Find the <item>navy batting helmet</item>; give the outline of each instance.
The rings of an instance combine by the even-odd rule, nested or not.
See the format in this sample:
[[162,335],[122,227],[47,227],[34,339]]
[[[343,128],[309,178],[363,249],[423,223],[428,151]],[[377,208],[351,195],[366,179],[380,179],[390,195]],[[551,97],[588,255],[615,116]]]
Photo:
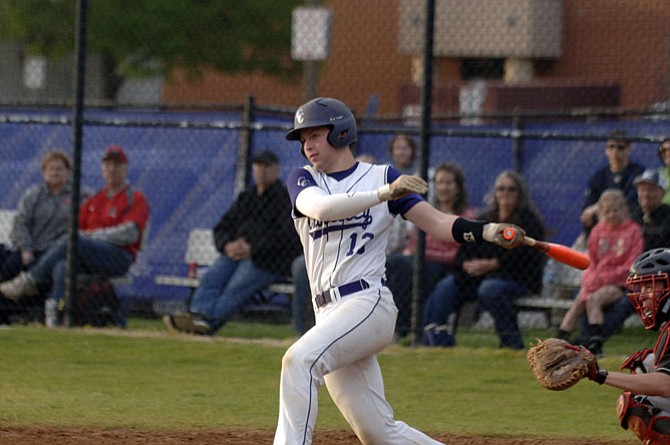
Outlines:
[[287,140],[300,140],[300,131],[303,129],[326,126],[330,128],[327,138],[328,142],[334,147],[341,148],[351,145],[357,141],[357,125],[354,115],[346,105],[340,101],[332,98],[315,98],[297,108],[294,119],[294,128],[289,131],[286,135]]
[[642,321],[646,329],[656,330],[666,321],[670,318],[670,301],[668,297],[670,293],[670,248],[659,248],[647,251],[640,255],[631,266],[627,282],[629,289],[628,297]]

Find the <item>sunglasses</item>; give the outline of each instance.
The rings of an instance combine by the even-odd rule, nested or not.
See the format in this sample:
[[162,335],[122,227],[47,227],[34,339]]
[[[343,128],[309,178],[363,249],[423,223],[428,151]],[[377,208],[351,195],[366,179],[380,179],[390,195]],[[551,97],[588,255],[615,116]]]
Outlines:
[[607,149],[613,149],[624,150],[627,146],[627,144],[621,143],[615,144],[617,143],[608,143],[606,146]]
[[495,190],[498,192],[511,192],[509,193],[515,192],[517,191],[517,187],[511,186],[496,186]]
[[665,147],[661,146],[660,148],[659,146],[659,153],[662,153],[670,151],[670,147]]

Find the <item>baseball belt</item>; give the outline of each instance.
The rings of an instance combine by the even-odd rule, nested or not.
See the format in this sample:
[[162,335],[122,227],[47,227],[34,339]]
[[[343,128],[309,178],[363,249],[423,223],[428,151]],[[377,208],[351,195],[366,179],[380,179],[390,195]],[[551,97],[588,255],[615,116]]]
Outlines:
[[[336,288],[338,295],[342,298],[370,287],[369,283],[362,279],[354,282],[347,283]],[[331,288],[326,290],[323,292],[316,295],[314,299],[317,308],[320,308],[328,304],[334,300],[335,296],[335,289]],[[381,279],[382,286],[385,286],[385,280]]]

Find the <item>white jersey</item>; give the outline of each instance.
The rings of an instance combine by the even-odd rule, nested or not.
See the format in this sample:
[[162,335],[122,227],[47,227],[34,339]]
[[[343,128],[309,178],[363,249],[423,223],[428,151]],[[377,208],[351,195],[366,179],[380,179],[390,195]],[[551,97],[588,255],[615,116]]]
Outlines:
[[[313,295],[321,292],[362,278],[372,282],[380,282],[385,272],[385,251],[393,218],[386,201],[348,219],[320,222],[307,217],[297,217],[294,209],[294,223],[303,245],[307,268]],[[388,166],[359,163],[356,169],[346,177],[338,180],[310,166],[304,167],[312,176],[317,186],[331,194],[375,190],[386,183]]]
[[299,176],[295,172],[290,176],[302,184],[287,184],[294,203],[293,215],[295,227],[303,245],[308,274],[313,296],[325,290],[363,279],[372,284],[379,284],[385,275],[385,252],[392,223],[397,213],[404,213],[421,199],[418,195],[411,195],[406,199],[393,202],[395,212],[391,211],[389,202],[380,203],[350,218],[331,221],[318,221],[302,215],[295,208],[295,197],[305,185],[318,187],[329,194],[364,192],[374,190],[387,183],[389,176],[393,179],[400,174],[388,165],[376,165],[360,162],[350,170],[332,175],[327,174],[310,166],[305,166],[299,169]]

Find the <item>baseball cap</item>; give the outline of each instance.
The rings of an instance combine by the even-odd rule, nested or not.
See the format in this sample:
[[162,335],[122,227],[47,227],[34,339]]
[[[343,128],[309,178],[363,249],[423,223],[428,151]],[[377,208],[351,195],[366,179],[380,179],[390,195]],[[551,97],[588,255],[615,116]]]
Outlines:
[[665,191],[667,189],[667,185],[664,178],[657,170],[647,169],[633,181],[633,185],[637,185],[641,183],[648,183],[659,187]]
[[126,164],[128,163],[128,159],[122,147],[118,145],[111,145],[106,148],[104,154],[102,158],[103,161],[115,161],[119,163]]
[[278,159],[276,155],[272,152],[268,150],[264,150],[256,154],[252,159],[252,163],[262,164],[269,165],[273,165],[278,164]]

